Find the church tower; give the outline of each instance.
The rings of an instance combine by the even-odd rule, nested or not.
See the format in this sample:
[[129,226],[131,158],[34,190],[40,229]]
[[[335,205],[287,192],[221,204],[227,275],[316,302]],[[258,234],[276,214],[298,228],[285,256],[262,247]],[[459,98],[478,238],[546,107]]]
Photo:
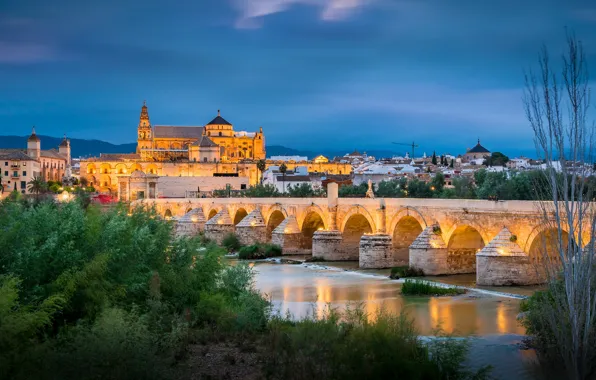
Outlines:
[[28,155],[35,160],[39,160],[41,152],[40,141],[39,137],[36,135],[35,131],[35,127],[32,128],[32,133],[28,139],[27,142],[27,155]]
[[142,149],[152,149],[152,129],[149,118],[147,106],[145,100],[142,107],[138,127],[137,153],[140,154]]

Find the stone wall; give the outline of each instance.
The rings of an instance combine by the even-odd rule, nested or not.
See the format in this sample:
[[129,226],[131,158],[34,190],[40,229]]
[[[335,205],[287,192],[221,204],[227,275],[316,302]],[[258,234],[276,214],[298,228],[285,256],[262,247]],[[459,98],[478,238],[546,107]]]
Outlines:
[[238,225],[235,230],[238,237],[242,245],[252,245],[258,243],[266,243],[268,239],[267,238],[267,226],[242,226]]
[[477,285],[493,286],[534,285],[544,283],[545,281],[544,273],[539,273],[538,269],[527,256],[477,256],[476,261]]
[[380,234],[378,235],[363,235],[360,241],[359,250],[359,268],[388,268],[394,266],[394,261],[392,251],[392,243],[390,235]]
[[282,249],[282,255],[305,254],[309,254],[311,250],[306,250],[302,248],[302,243],[303,237],[301,233],[289,233],[277,232],[273,231],[272,236],[271,243],[280,246]]
[[216,242],[217,244],[221,244],[224,238],[230,233],[234,233],[235,229],[234,230],[234,225],[228,224],[205,224],[205,236],[210,239]]
[[202,176],[197,177],[187,176],[182,176],[180,177],[159,177],[157,182],[158,192],[158,196],[170,198],[185,198],[186,195],[186,191],[197,191],[198,187],[202,191],[209,191],[225,189],[227,184],[230,184],[233,190],[240,190],[242,184],[248,187],[249,183],[249,177],[224,177]]
[[316,231],[313,236],[312,243],[312,256],[315,257],[322,258],[328,261],[334,261],[355,260],[356,258],[347,254],[342,249],[342,234],[338,231]]

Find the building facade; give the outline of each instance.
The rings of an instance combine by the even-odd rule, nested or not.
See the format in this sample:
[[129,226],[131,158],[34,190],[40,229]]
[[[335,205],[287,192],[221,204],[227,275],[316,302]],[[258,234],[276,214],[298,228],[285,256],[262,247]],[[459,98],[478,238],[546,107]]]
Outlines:
[[2,177],[1,183],[4,191],[12,191],[16,190],[22,193],[29,193],[28,188],[28,183],[36,177],[40,177],[45,181],[62,181],[68,167],[70,166],[71,156],[70,141],[65,136],[57,149],[41,150],[41,139],[35,134],[35,128],[33,128],[32,133],[28,139],[26,149],[0,149],[0,165]]

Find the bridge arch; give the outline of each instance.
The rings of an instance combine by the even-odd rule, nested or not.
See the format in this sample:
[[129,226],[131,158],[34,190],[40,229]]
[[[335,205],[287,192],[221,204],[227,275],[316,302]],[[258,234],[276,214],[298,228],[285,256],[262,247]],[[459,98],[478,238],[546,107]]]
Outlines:
[[240,223],[248,214],[248,213],[245,207],[241,206],[236,209],[233,220],[234,225],[236,225]]
[[173,216],[172,212],[170,208],[167,208],[164,212],[164,218],[169,219],[173,217]]
[[209,220],[216,216],[218,212],[222,210],[221,206],[217,206],[213,205],[211,207],[206,210],[205,209],[206,216],[206,220]]
[[563,229],[561,232],[561,237],[558,236],[558,229],[552,225],[547,224],[534,229],[529,237],[525,247],[528,250],[525,250],[532,261],[538,263],[545,262],[547,258],[552,263],[560,263],[559,242],[561,242],[563,249],[567,249],[570,237],[575,242],[575,238],[570,236],[567,230]]
[[360,240],[364,234],[372,234],[375,230],[374,223],[371,218],[364,213],[356,212],[347,215],[343,222],[342,237],[342,252],[350,259],[357,259],[359,255]]
[[434,220],[427,220],[421,212],[414,207],[406,206],[398,209],[391,219],[390,223],[389,223],[387,232],[390,233],[396,229],[398,223],[405,217],[409,217],[414,218],[423,229],[437,222]]
[[355,215],[360,215],[364,217],[367,221],[373,234],[377,231],[376,224],[374,219],[366,209],[365,207],[358,205],[351,207],[343,217],[342,220],[341,227],[340,231],[343,233],[349,220]]
[[286,218],[288,214],[284,214],[281,210],[277,209],[275,209],[270,213],[268,218],[266,222],[267,228],[267,238],[271,240],[272,234],[274,229],[280,225]]
[[476,253],[482,249],[488,242],[482,235],[477,227],[469,224],[462,224],[455,226],[447,241],[448,263],[449,268],[455,273],[474,273],[476,270]]
[[318,230],[323,230],[327,229],[327,225],[325,222],[325,215],[321,209],[317,206],[309,206],[304,212],[304,216],[302,220],[301,227],[303,238],[303,248],[308,249],[312,249],[312,240],[314,233]]
[[288,213],[284,207],[279,203],[275,203],[267,209],[267,210],[263,215],[264,218],[266,223],[269,223],[270,218],[275,214],[276,214],[276,211],[282,214],[284,218],[285,219],[288,215]]
[[426,226],[422,220],[411,215],[402,214],[399,220],[396,221],[393,228],[388,231],[392,237],[393,256],[396,261],[397,262],[405,264],[409,262],[409,247],[422,232]]

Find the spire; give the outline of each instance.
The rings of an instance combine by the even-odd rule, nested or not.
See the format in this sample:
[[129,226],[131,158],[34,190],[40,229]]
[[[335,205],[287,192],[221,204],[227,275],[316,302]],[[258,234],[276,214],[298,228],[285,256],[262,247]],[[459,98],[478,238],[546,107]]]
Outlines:
[[149,120],[148,109],[146,105],[146,101],[144,99],[143,104],[141,111],[140,118],[141,121],[146,120],[148,121]]
[[38,142],[40,141],[38,137],[36,136],[35,127],[34,125],[32,128],[32,132],[29,138],[28,137],[28,141],[34,141]]
[[478,145],[480,145],[480,139],[478,137]]
[[221,116],[219,108],[217,112],[219,117],[220,116]]

